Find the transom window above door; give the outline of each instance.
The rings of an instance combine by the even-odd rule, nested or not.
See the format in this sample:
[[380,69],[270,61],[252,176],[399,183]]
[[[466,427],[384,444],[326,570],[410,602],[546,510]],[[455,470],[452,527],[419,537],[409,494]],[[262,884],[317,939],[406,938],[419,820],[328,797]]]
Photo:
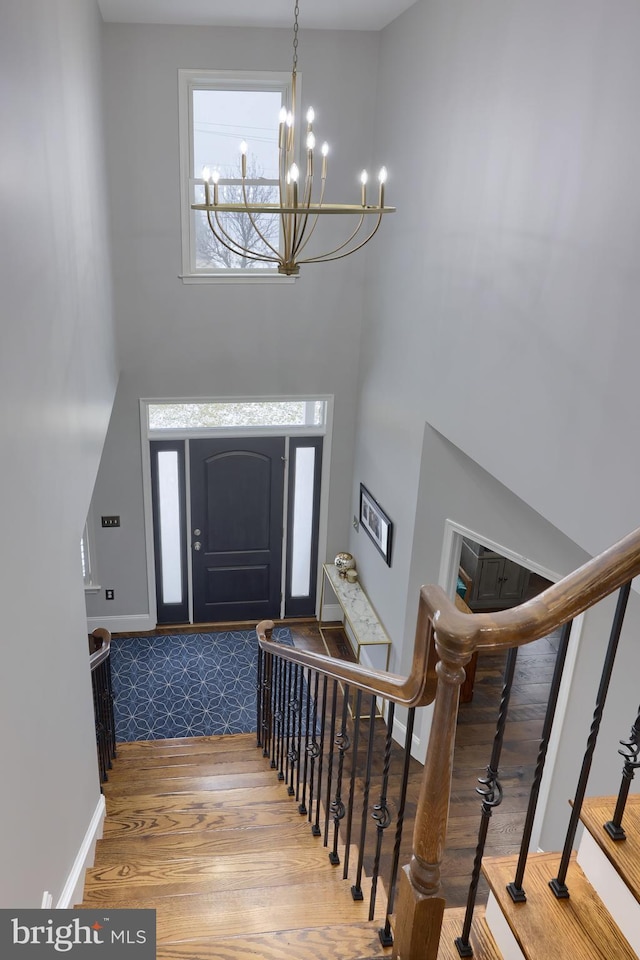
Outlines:
[[173,436],[178,431],[198,432],[251,430],[258,431],[285,428],[285,433],[295,433],[302,429],[306,433],[318,431],[324,433],[327,417],[327,400],[310,398],[291,400],[268,399],[245,401],[179,401],[147,402],[147,424],[149,436],[170,432]]

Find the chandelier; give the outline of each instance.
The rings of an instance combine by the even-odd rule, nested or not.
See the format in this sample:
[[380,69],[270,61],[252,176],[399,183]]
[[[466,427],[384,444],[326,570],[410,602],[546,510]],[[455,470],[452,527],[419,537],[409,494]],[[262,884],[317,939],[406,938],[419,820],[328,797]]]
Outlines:
[[[219,199],[220,176],[218,170],[203,169],[205,202],[191,204],[192,210],[205,211],[209,227],[217,242],[237,256],[269,265],[276,265],[279,273],[290,276],[299,274],[301,264],[326,262],[343,258],[362,248],[377,232],[384,214],[394,212],[396,208],[385,206],[384,197],[387,172],[385,166],[379,171],[375,203],[368,202],[367,192],[368,174],[364,169],[360,176],[360,203],[350,204],[325,203],[324,198],[327,175],[329,146],[325,141],[320,148],[320,177],[317,176],[316,137],[313,129],[314,111],[310,106],[306,114],[305,171],[301,172],[295,157],[296,143],[295,128],[299,0],[294,0],[293,59],[291,90],[291,110],[284,107],[280,110],[278,133],[278,203],[256,202],[249,194],[247,174],[247,142],[241,142],[241,186],[238,198],[232,201]],[[351,232],[343,242],[323,254],[305,255],[307,245],[316,228],[320,215],[348,215],[351,219]],[[247,216],[251,231],[243,231],[243,241],[250,232],[250,240],[243,244],[225,229],[221,213]],[[273,242],[264,229],[265,215],[279,218],[280,243]]]

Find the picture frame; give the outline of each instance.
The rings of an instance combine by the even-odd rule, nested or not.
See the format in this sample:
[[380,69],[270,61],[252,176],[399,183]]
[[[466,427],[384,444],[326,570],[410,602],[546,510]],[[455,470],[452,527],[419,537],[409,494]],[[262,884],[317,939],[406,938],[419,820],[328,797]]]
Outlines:
[[389,517],[362,482],[360,488],[360,501],[359,520],[360,524],[372,541],[377,549],[383,557],[388,566],[391,566],[391,557],[393,524]]

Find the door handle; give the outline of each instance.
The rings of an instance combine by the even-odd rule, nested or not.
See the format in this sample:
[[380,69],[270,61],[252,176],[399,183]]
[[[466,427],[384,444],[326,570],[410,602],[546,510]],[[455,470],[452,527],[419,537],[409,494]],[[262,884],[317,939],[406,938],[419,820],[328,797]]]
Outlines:
[[194,550],[199,551],[201,548],[201,543],[200,541],[196,541],[193,545]]

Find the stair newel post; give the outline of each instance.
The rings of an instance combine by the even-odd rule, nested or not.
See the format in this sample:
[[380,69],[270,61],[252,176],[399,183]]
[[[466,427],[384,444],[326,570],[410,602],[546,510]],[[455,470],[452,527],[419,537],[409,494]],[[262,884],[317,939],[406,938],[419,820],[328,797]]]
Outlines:
[[381,789],[379,800],[373,807],[372,817],[376,823],[376,843],[372,876],[372,882],[370,900],[369,921],[373,920],[375,913],[375,908],[382,844],[385,831],[391,823],[391,816],[387,801],[387,797],[391,760],[392,738],[395,709],[395,704],[391,701],[388,705],[387,722],[387,732],[386,736]]
[[334,798],[331,804],[331,811],[334,823],[333,848],[329,855],[329,859],[332,865],[339,865],[340,861],[338,850],[339,830],[340,824],[346,813],[345,805],[342,799],[342,785],[345,753],[349,750],[351,743],[347,729],[349,694],[349,686],[345,685],[343,696],[343,702],[340,731],[335,738],[335,742],[339,749],[338,760],[338,767],[336,779],[336,788]]
[[326,674],[323,678],[322,700],[321,707],[321,720],[320,739],[317,770],[316,807],[315,821],[312,826],[312,834],[315,836],[321,836],[320,820],[320,812],[322,781],[324,750],[326,726],[326,712],[328,681]]
[[426,620],[425,628],[434,631],[436,648],[440,658],[436,668],[437,683],[431,727],[421,787],[417,805],[413,839],[413,851],[410,863],[400,871],[393,956],[394,960],[436,960],[438,952],[445,902],[440,893],[441,864],[445,845],[460,687],[465,679],[464,665],[469,661],[476,647],[473,618],[469,616],[468,636],[460,637],[447,634],[440,620],[440,611],[429,610],[428,602],[420,610],[419,619]]
[[526,894],[523,888],[523,882],[536,812],[549,742],[556,710],[573,621],[569,621],[562,627],[559,647],[556,659],[549,697],[541,738],[531,791],[528,804],[516,873],[513,881],[506,887],[514,902],[525,902]]
[[391,874],[389,883],[389,887],[385,926],[378,931],[379,938],[382,945],[386,947],[393,945],[393,938],[390,918],[393,914],[400,855],[400,850],[403,831],[409,773],[411,758],[411,749],[415,716],[415,708],[410,708],[408,712],[404,749],[404,760],[400,791],[400,795],[395,834]]
[[329,745],[329,752],[327,770],[326,800],[325,807],[324,840],[324,846],[328,846],[329,820],[331,809],[331,798],[333,771],[334,756],[336,743],[335,739],[338,685],[338,681],[333,679],[332,686],[331,715],[330,724]]
[[621,783],[614,813],[612,819],[604,824],[604,828],[611,838],[617,841],[626,839],[626,834],[622,825],[622,821],[630,789],[631,783],[634,778],[636,769],[640,768],[640,763],[638,759],[640,752],[640,707],[628,739],[619,741],[622,748],[617,752],[625,759]]
[[351,889],[352,898],[356,901],[363,901],[362,879],[369,807],[369,798],[373,758],[375,734],[376,702],[376,695],[371,695],[369,714],[368,740],[365,779],[363,787],[362,814],[358,862],[355,882]]
[[479,778],[479,787],[475,790],[483,799],[481,810],[481,819],[470,884],[462,933],[454,942],[460,957],[473,957],[473,950],[469,940],[477,896],[477,891],[488,831],[493,809],[501,804],[503,796],[502,787],[499,778],[499,766],[503,743],[509,704],[517,659],[518,647],[508,650],[500,705],[490,761],[484,778]]
[[569,891],[565,882],[588,780],[614,664],[632,582],[629,582],[620,589],[612,626],[604,665],[598,690],[593,717],[575,797],[573,803],[567,834],[557,877],[550,881],[549,885],[557,898],[562,899],[569,897]]
[[343,871],[343,879],[347,879],[349,867],[351,837],[353,820],[355,785],[357,769],[357,762],[359,742],[360,718],[362,699],[362,690],[358,689],[356,693],[353,736],[353,747],[351,757],[351,770],[349,790],[349,795],[347,805],[347,818],[345,832],[345,849]]

